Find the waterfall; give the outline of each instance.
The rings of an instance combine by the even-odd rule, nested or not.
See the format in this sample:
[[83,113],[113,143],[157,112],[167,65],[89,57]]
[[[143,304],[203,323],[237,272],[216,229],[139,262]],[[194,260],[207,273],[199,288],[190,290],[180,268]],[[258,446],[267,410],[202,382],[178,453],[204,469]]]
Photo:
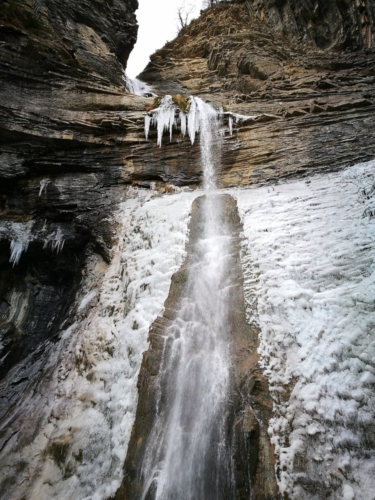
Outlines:
[[[193,143],[199,133],[204,191],[182,189],[173,194],[129,187],[109,224],[118,236],[108,265],[96,254],[86,264],[80,288],[57,337],[20,363],[0,384],[4,396],[0,402],[0,499],[114,500],[277,498],[278,493],[269,493],[265,464],[275,473],[280,494],[292,499],[367,500],[372,497],[375,472],[374,414],[375,354],[374,330],[375,296],[375,161],[337,171],[253,187],[217,189],[216,177],[220,161],[222,118],[228,118],[227,133],[246,117],[216,110],[195,97],[182,112],[169,95],[146,117],[147,133],[156,125],[160,146],[166,130],[187,135]],[[11,247],[11,261],[15,266],[34,239],[34,222],[3,221],[0,226],[0,242]],[[69,236],[52,223],[41,228],[45,248],[58,253]],[[10,318],[24,308],[28,297],[17,291],[10,299]],[[40,198],[44,197],[50,186],[45,178],[40,183]],[[262,422],[257,400],[269,409]],[[270,435],[276,456],[263,445]]]
[[142,81],[137,78],[132,79],[127,76],[126,72],[124,72],[123,75],[123,79],[125,83],[125,85],[129,92],[142,97],[156,97],[156,96],[153,92],[151,86]]
[[[164,340],[164,355],[157,382],[159,392],[156,417],[149,437],[141,471],[144,486],[141,499],[154,498],[159,500],[186,499],[217,500],[231,496],[232,468],[226,429],[228,400],[230,385],[230,345],[228,336],[228,298],[229,290],[226,274],[226,262],[229,252],[228,230],[222,220],[221,197],[215,194],[215,163],[220,161],[220,139],[218,114],[212,107],[198,98],[191,98],[187,117],[189,134],[193,142],[196,132],[200,130],[200,147],[204,181],[205,196],[202,203],[201,228],[188,261],[186,286],[175,318],[167,330]],[[174,122],[175,111],[168,96],[163,103],[164,107],[153,117],[159,133]],[[180,112],[180,122],[184,123],[184,117]]]

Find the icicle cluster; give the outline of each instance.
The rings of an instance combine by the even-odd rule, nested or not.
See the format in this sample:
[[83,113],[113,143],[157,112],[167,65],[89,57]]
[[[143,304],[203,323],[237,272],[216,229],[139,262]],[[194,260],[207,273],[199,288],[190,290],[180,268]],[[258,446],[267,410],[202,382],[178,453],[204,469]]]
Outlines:
[[147,139],[148,137],[151,124],[157,128],[157,143],[160,148],[162,144],[162,138],[164,131],[170,131],[170,140],[172,140],[173,127],[180,126],[181,135],[184,136],[188,133],[191,143],[194,144],[196,134],[200,131],[201,125],[200,115],[203,111],[199,109],[199,98],[191,97],[189,99],[189,105],[188,112],[185,113],[176,106],[173,101],[172,96],[167,95],[161,99],[159,107],[156,109],[151,111],[145,118],[145,135]]
[[44,241],[43,249],[51,248],[53,252],[55,250],[58,255],[62,250],[64,246],[65,242],[64,235],[59,227],[54,232],[46,237]]
[[161,99],[159,107],[147,114],[145,118],[145,135],[148,139],[150,125],[156,126],[158,135],[157,143],[160,148],[162,144],[162,135],[165,130],[169,130],[170,134],[170,140],[172,140],[173,125],[176,127],[179,121],[181,133],[184,137],[186,133],[186,114],[177,108],[173,101],[172,96],[167,95]]
[[[58,255],[63,249],[65,242],[64,234],[60,227],[58,227],[49,234],[45,223],[42,230],[37,234],[32,234],[34,223],[34,221],[30,221],[26,223],[21,223],[9,221],[0,222],[0,241],[5,240],[9,241],[10,247],[10,255],[9,262],[15,267],[20,261],[22,254],[28,250],[29,244],[39,238],[44,239],[43,249],[50,249]],[[41,187],[47,185],[49,181],[44,183],[45,179],[41,183]]]
[[30,221],[26,223],[20,223],[8,221],[5,221],[0,224],[0,240],[4,239],[10,241],[10,261],[13,265],[13,267],[17,265],[21,259],[22,253],[27,251],[29,244],[32,239],[31,231],[34,223]]
[[[199,132],[202,126],[202,114],[213,112],[213,108],[199,98],[191,96],[189,98],[188,112],[184,113],[178,106],[176,106],[171,95],[166,95],[160,101],[159,107],[149,112],[145,117],[145,135],[147,140],[151,125],[157,128],[157,143],[160,148],[162,144],[162,136],[165,131],[169,131],[170,135],[170,140],[172,140],[173,127],[177,128],[179,125],[181,134],[184,137],[188,133],[191,143],[194,144],[196,134]],[[228,128],[231,136],[233,132],[233,124],[254,117],[225,112],[222,109],[214,112],[219,119],[228,117]]]

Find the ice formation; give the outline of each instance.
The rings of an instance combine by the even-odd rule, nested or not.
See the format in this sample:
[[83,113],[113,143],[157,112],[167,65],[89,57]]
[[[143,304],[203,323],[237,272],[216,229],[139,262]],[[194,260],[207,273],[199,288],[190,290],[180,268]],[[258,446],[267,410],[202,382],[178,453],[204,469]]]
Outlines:
[[233,118],[231,117],[230,116],[228,121],[229,123],[229,127],[230,135],[234,134],[233,133]]
[[172,140],[173,128],[180,128],[180,132],[183,137],[188,133],[191,144],[194,144],[196,135],[199,131],[202,123],[202,117],[209,107],[220,122],[225,118],[228,118],[228,124],[230,135],[233,133],[233,123],[240,123],[248,119],[257,117],[255,116],[247,116],[229,112],[224,112],[222,108],[217,111],[198,97],[190,96],[189,99],[187,113],[184,113],[174,102],[172,96],[166,95],[161,99],[158,107],[147,114],[145,118],[145,135],[147,140],[151,124],[157,128],[157,143],[161,148],[163,133],[169,130],[170,137],[170,141]]
[[7,239],[10,243],[10,261],[13,265],[13,267],[19,263],[22,253],[26,251],[32,238],[31,232],[34,223],[30,221],[26,223],[21,223],[5,221],[0,224],[0,239]]
[[[49,358],[43,362],[47,370],[54,371],[53,381],[47,385],[41,395],[21,402],[25,412],[43,416],[39,432],[35,434],[35,423],[31,430],[32,440],[22,451],[22,461],[37,473],[32,484],[25,477],[14,494],[20,497],[25,494],[29,500],[49,499],[64,500],[71,498],[103,500],[113,495],[121,482],[123,466],[137,403],[137,380],[143,353],[147,348],[147,338],[150,325],[162,313],[173,273],[180,267],[184,258],[191,203],[198,193],[183,193],[161,197],[154,193],[146,193],[130,190],[126,201],[115,216],[119,241],[114,250],[114,256],[99,288],[87,290],[77,303],[77,322],[63,333],[60,342],[51,344]],[[18,476],[18,455],[13,438],[7,444],[9,452],[1,456],[0,473],[11,477],[13,472]],[[54,461],[49,451],[62,443],[68,448],[67,462],[63,467]]]
[[58,254],[61,252],[64,246],[65,242],[64,235],[60,227],[59,226],[56,230],[45,238],[43,248],[44,249],[50,248]]
[[[263,368],[269,380],[274,402],[275,416],[271,421],[270,432],[279,460],[279,488],[293,499],[306,498],[299,484],[305,479],[331,485],[334,480],[340,486],[334,499],[351,498],[366,500],[373,497],[375,470],[374,447],[370,437],[375,415],[375,342],[373,335],[375,324],[375,219],[371,217],[369,208],[374,206],[375,162],[346,169],[340,173],[319,175],[303,180],[266,187],[237,191],[238,206],[243,219],[245,238],[243,264],[249,313],[261,328],[260,350]],[[306,460],[308,464],[306,472],[298,464]]]
[[145,135],[148,139],[150,125],[155,125],[157,128],[157,143],[161,148],[162,142],[162,138],[164,130],[169,130],[170,134],[170,140],[172,140],[173,127],[177,125],[179,119],[183,124],[181,130],[181,134],[184,128],[184,133],[186,133],[186,120],[183,112],[177,108],[172,99],[172,96],[168,95],[161,99],[159,107],[149,113],[145,118]]
[[39,197],[41,196],[43,192],[51,181],[47,178],[48,179],[42,179],[40,182]]

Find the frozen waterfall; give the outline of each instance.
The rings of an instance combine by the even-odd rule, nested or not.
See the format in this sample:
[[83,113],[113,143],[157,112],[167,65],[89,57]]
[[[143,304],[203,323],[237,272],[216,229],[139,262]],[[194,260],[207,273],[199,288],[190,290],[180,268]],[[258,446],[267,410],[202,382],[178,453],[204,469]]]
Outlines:
[[[171,95],[167,95],[160,99],[159,105],[145,116],[145,133],[146,139],[149,137],[150,127],[155,126],[157,130],[157,143],[160,148],[162,145],[163,132],[169,131],[170,139],[172,141],[173,130],[179,127],[182,138],[188,133],[191,144],[194,144],[196,135],[206,126],[202,116],[207,113],[215,114],[218,128],[221,123],[224,116],[228,118],[228,132],[233,135],[233,123],[240,123],[248,119],[255,118],[256,116],[249,116],[228,112],[224,112],[223,109],[216,110],[199,98],[191,96],[187,99],[186,111],[181,110],[175,103]],[[208,150],[212,144],[212,136],[204,130],[202,130],[202,137],[209,142],[204,145],[201,141],[201,146]],[[212,168],[205,165],[203,169],[204,176],[206,174],[205,168]],[[221,135],[223,131],[221,130],[217,135]],[[206,154],[212,155],[212,152]]]

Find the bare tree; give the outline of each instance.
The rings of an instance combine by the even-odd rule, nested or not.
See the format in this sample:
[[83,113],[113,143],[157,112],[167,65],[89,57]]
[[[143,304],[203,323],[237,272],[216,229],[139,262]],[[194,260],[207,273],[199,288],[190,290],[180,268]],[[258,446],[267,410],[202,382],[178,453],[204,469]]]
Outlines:
[[193,4],[188,4],[186,5],[184,1],[177,9],[177,19],[178,25],[177,27],[179,32],[186,26],[189,24],[192,18],[195,8]]

